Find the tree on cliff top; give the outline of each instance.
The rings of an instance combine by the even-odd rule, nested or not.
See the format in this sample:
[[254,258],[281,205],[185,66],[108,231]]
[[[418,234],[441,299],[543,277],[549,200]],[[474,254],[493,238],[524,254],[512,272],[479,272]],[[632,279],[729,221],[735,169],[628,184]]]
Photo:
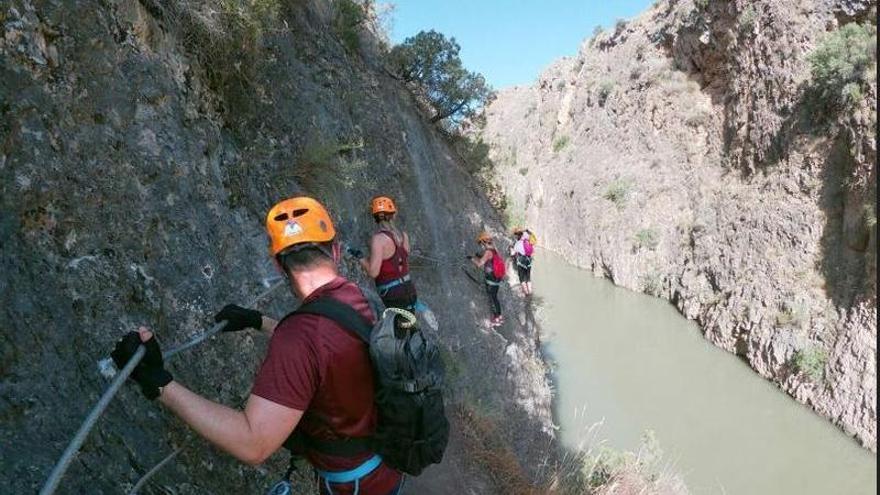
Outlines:
[[494,97],[494,93],[481,74],[469,71],[463,67],[459,54],[460,48],[454,38],[447,38],[441,33],[432,30],[421,32],[393,48],[388,57],[393,70],[404,82],[415,85],[420,96],[424,98],[433,111],[432,122],[438,122],[446,119],[448,123],[455,127],[467,120],[474,118],[482,107]]

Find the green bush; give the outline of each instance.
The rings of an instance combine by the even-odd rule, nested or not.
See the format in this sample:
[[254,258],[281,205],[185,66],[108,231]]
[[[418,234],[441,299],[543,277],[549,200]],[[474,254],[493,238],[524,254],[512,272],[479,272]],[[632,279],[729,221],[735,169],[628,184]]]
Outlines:
[[748,31],[752,29],[758,17],[758,13],[753,5],[747,5],[740,14],[738,21],[740,29]]
[[787,305],[776,314],[776,324],[780,327],[801,327],[806,319],[806,309],[801,305]]
[[454,38],[447,38],[441,33],[430,31],[422,31],[393,48],[387,57],[392,70],[406,83],[414,83],[420,90],[421,95],[428,103],[433,110],[432,122],[446,121],[453,127],[457,127],[465,121],[476,117],[484,105],[494,97],[494,93],[482,75],[465,69],[459,56],[460,48]]
[[523,176],[525,176],[527,175],[529,170],[528,167],[523,167],[518,170],[518,173]]
[[489,156],[490,146],[480,137],[474,138],[456,133],[449,136],[453,147],[465,165],[466,169],[472,174],[478,174],[489,171],[494,170],[494,163]]
[[646,228],[638,231],[634,237],[634,241],[636,249],[646,248],[644,249],[654,250],[659,243],[656,232],[652,229]]
[[619,32],[625,29],[627,25],[627,21],[624,19],[617,19],[617,20],[615,24],[615,32]]
[[813,383],[818,383],[823,380],[828,359],[827,351],[816,347],[809,347],[795,352],[792,361],[793,368],[798,373],[804,373]]
[[615,83],[611,80],[607,80],[602,82],[599,86],[598,91],[598,97],[600,106],[604,104],[613,91],[615,87]]
[[613,203],[619,208],[623,208],[629,198],[631,187],[630,181],[623,179],[616,179],[609,184],[603,197]]
[[509,228],[523,225],[525,222],[525,217],[523,209],[516,205],[509,197],[505,196],[505,206],[503,212],[505,226]]
[[644,293],[655,296],[659,296],[663,289],[664,280],[662,274],[653,270],[652,272],[648,273],[641,277],[642,289]]
[[558,137],[553,141],[552,148],[553,152],[556,153],[560,151],[566,147],[569,142],[569,136],[563,135]]
[[835,108],[848,108],[863,98],[863,88],[876,69],[876,26],[867,23],[863,24],[849,23],[827,36],[808,57],[810,63],[814,87],[822,98],[832,102]]
[[280,7],[278,0],[200,0],[191,2],[173,2],[163,3],[164,16],[168,23],[165,27],[174,30],[188,54],[204,68],[208,87],[224,100],[223,111],[228,121],[240,121],[251,115],[255,109],[253,94],[255,82],[260,67],[266,58],[262,52],[262,40],[265,33],[278,26]]
[[872,203],[865,203],[863,206],[864,216],[864,220],[866,225],[868,229],[872,229],[877,225],[876,206]]
[[359,4],[352,0],[337,0],[334,4],[334,9],[332,25],[335,33],[350,52],[357,52],[360,47],[360,39],[359,30],[361,25],[366,19],[366,14],[363,7]]

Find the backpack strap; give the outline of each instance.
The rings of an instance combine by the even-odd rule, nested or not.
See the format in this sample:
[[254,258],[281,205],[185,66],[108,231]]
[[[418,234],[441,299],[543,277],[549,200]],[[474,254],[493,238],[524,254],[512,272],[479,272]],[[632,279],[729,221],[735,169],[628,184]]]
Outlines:
[[[372,326],[362,315],[349,305],[327,296],[324,296],[300,306],[293,314],[310,314],[323,316],[332,320],[369,345]],[[368,452],[372,452],[372,437],[348,437],[330,440],[319,439],[295,430],[283,445],[293,452],[300,452],[307,449],[316,451],[326,455],[345,457],[353,457]]]
[[369,345],[372,326],[362,315],[349,305],[332,298],[324,296],[300,306],[294,313],[305,314],[312,314],[326,317],[332,320],[359,338],[365,343]]

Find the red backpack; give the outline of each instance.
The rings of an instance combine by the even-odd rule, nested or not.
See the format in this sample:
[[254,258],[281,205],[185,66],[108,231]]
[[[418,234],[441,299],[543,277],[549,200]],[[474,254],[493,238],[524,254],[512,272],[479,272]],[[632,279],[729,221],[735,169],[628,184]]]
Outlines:
[[495,279],[500,280],[504,278],[506,273],[506,269],[505,262],[500,254],[496,249],[492,249],[493,254],[492,261],[492,274]]

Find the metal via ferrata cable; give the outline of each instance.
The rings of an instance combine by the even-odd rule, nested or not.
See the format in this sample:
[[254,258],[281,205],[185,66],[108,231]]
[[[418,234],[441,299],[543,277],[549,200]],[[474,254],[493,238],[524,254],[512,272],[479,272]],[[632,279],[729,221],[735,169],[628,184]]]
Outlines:
[[[145,347],[141,345],[125,366],[117,374],[113,379],[110,385],[90,412],[60,457],[39,493],[41,495],[50,495],[55,492],[64,474],[95,424],[123,384],[143,358],[146,352]],[[220,332],[226,326],[227,320],[216,323],[213,327],[181,345],[163,353],[163,358],[167,359],[202,342],[211,336]],[[275,284],[257,296],[248,306],[255,305],[286,282],[282,281]]]

